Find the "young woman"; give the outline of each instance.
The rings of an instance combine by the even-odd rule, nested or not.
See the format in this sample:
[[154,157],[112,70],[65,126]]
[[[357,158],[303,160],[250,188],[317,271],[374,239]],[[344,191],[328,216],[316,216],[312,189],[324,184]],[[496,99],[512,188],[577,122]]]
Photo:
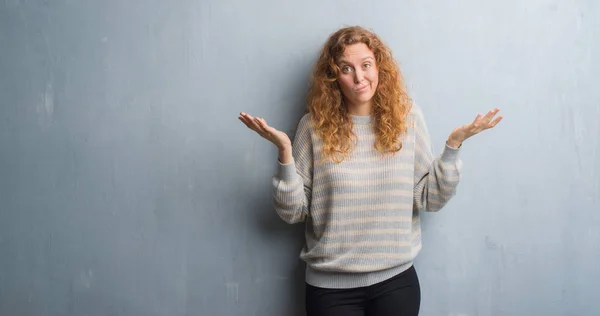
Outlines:
[[502,117],[496,117],[498,109],[491,110],[484,116],[478,114],[473,122],[453,129],[440,155],[433,157],[429,135],[421,110],[407,95],[399,68],[390,50],[377,35],[361,27],[347,27],[334,32],[324,45],[316,65],[307,99],[308,113],[300,120],[293,144],[286,134],[268,125],[264,119],[241,113],[239,119],[247,126],[279,148],[278,171],[272,181],[275,210],[286,223],[305,222],[305,243],[300,256],[306,263],[306,311],[309,316],[418,315],[420,304],[420,286],[413,262],[421,248],[419,211],[439,211],[454,195],[459,182],[461,163],[458,153],[463,141],[482,131],[496,126]]

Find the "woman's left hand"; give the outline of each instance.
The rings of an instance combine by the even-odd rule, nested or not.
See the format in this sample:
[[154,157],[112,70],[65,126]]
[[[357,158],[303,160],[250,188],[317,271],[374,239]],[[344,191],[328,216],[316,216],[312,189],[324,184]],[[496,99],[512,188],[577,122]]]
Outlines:
[[499,116],[493,119],[495,115],[499,112],[498,108],[491,110],[484,116],[478,114],[474,121],[468,124],[458,127],[453,130],[448,138],[447,143],[449,147],[457,148],[461,146],[464,141],[470,137],[475,135],[484,130],[486,130],[494,127],[501,121],[503,117]]

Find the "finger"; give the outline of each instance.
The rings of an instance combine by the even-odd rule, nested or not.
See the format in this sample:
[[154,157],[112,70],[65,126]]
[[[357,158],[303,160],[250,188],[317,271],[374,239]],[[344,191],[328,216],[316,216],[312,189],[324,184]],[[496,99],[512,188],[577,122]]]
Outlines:
[[254,121],[261,129],[265,129],[264,128],[266,125],[263,119],[262,119],[258,117],[256,117],[255,119],[254,117]]
[[488,128],[492,128],[496,126],[503,118],[504,117],[500,116],[495,119],[495,120],[490,123]]
[[262,129],[258,120],[258,118],[254,118],[250,120],[252,126],[256,128],[258,130],[262,130]]
[[246,113],[242,112],[241,111],[239,118],[239,119],[248,124],[251,122],[252,118],[252,116]]
[[[493,120],[492,120],[499,110],[498,108],[492,110],[488,113],[489,117],[486,117],[486,119],[484,123],[484,129],[492,128],[494,126],[498,123],[497,119],[499,118],[497,117]],[[492,125],[493,123],[494,125]]]
[[265,136],[271,134],[271,127],[270,127],[267,125],[265,120],[261,118],[256,118],[255,117],[254,122],[262,135]]
[[470,131],[472,133],[476,133],[476,131],[480,129],[482,118],[483,117],[481,113],[478,113],[478,114],[475,119],[471,123],[466,125],[466,129]]
[[259,125],[256,121],[256,118],[255,118],[250,115],[246,113],[241,113],[240,120],[242,120],[246,125],[249,128],[260,134],[263,132]]
[[247,119],[249,118],[240,118],[241,121],[250,129],[257,131],[257,124],[252,120]]
[[244,116],[241,115],[237,118],[248,127],[250,127],[250,121]]
[[266,120],[265,120],[262,118],[258,118],[258,121],[262,129],[270,133],[273,131],[273,128],[267,124]]
[[489,124],[489,123],[496,114],[498,113],[499,109],[497,108],[494,109],[489,111],[485,116],[482,121],[485,125]]

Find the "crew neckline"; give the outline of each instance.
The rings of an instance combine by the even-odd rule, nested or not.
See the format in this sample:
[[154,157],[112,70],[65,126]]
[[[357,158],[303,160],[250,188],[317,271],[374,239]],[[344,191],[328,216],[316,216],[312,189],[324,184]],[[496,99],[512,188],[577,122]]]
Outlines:
[[351,118],[355,124],[369,124],[372,120],[372,115],[367,115],[363,116],[357,115],[350,115]]

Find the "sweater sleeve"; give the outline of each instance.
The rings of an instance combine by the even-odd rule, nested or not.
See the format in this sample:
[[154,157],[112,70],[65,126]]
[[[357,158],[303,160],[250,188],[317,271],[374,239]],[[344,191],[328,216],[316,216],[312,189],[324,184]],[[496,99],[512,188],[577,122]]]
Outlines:
[[292,147],[293,162],[286,164],[279,162],[277,173],[272,177],[272,184],[274,204],[275,209],[280,218],[287,223],[293,224],[303,222],[309,214],[310,203],[312,190],[313,157],[311,131],[309,127],[310,121],[307,114],[300,120]]
[[435,157],[433,153],[429,132],[421,109],[415,106],[414,111],[415,138],[414,193],[414,205],[417,210],[422,211],[438,211],[442,209],[455,194],[459,183],[462,163],[459,157],[459,148],[452,148],[446,145],[440,155]]

